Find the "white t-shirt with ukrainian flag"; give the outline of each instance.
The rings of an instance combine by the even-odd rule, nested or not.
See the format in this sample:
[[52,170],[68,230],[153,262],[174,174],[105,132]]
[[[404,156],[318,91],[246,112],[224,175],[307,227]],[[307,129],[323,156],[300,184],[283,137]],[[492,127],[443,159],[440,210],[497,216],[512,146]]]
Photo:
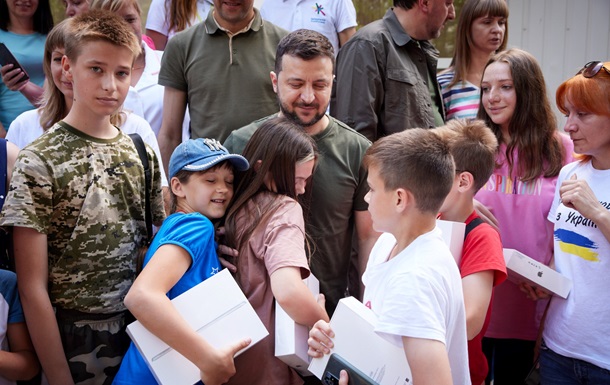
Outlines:
[[593,221],[583,216],[577,211],[562,204],[559,195],[559,188],[564,180],[569,180],[574,174],[578,180],[585,180],[598,200],[606,209],[610,209],[610,170],[598,170],[593,167],[590,161],[570,163],[561,170],[557,183],[553,204],[548,216],[549,220],[554,223],[554,257],[556,270],[573,281],[573,287],[567,299],[553,297],[548,311],[543,334],[546,345],[555,352],[561,355],[586,361],[610,371],[610,336],[607,332],[607,321],[610,317],[610,292],[608,282],[610,275],[610,242],[604,236]]

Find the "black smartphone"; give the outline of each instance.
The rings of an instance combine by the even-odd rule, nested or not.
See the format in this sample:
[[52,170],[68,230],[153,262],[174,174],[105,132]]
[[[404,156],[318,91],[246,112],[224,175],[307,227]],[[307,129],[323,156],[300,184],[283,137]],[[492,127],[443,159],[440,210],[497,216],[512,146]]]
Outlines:
[[332,353],[322,376],[322,383],[325,385],[339,385],[340,371],[342,370],[346,370],[349,378],[348,383],[350,385],[378,385],[378,383],[373,380],[342,357],[336,353]]
[[13,64],[13,69],[19,68],[24,72],[20,80],[20,81],[29,80],[29,76],[25,70],[20,64],[7,47],[4,43],[0,43],[0,65],[3,66],[9,64]]

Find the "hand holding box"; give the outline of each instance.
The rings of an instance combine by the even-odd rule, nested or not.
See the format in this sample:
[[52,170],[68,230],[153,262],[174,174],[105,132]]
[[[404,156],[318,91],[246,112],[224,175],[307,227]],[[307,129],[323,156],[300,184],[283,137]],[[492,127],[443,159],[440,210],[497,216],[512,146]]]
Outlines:
[[[396,346],[379,335],[374,330],[377,318],[373,311],[353,297],[341,299],[330,322],[331,327],[335,335],[333,341],[334,347],[330,353],[336,353],[380,385],[412,385],[412,375],[403,348]],[[321,380],[331,355],[325,355],[320,358],[313,358],[308,370]]]
[[[247,348],[237,353],[238,355],[268,335],[268,331],[227,269],[225,269],[172,300],[173,305],[187,322],[214,347],[218,348],[227,346],[246,338],[251,338],[252,342]],[[191,385],[200,380],[200,372],[196,366],[157,337],[146,329],[138,320],[127,326],[127,332],[131,338],[159,383],[165,385]]]
[[532,285],[544,288],[545,290],[565,299],[568,296],[572,286],[571,280],[549,267],[537,261],[514,249],[503,249],[509,280],[517,284],[523,282],[527,282]]
[[[307,353],[308,347],[307,341],[309,334],[309,327],[296,323],[281,307],[276,300],[275,315],[275,356],[304,376],[310,376],[313,374],[306,370],[311,360]],[[314,297],[317,298],[319,293],[319,280],[311,273],[309,277],[303,280],[308,287]]]

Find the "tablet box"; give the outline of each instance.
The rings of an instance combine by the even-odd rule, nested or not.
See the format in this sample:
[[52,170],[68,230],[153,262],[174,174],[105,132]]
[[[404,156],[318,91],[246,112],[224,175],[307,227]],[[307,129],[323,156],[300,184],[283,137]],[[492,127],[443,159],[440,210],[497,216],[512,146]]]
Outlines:
[[[268,335],[268,331],[227,269],[225,269],[172,300],[173,305],[189,324],[213,346],[219,348],[235,343],[246,338],[252,338],[252,343],[237,355],[252,346]],[[127,332],[135,344],[159,383],[163,385],[191,385],[200,380],[200,371],[195,365],[147,330],[140,322],[136,321],[127,326]]]
[[[309,334],[309,327],[296,323],[281,307],[276,300],[275,315],[275,356],[304,376],[311,376],[312,374],[307,369],[312,358],[307,355],[308,347],[307,341]],[[312,273],[309,277],[303,280],[316,299],[319,293],[319,281]]]
[[442,237],[445,242],[449,248],[459,267],[461,261],[466,225],[462,222],[458,222],[442,220],[438,219],[436,222],[437,226],[441,229],[442,233]]
[[514,249],[503,249],[509,279],[518,284],[524,281],[529,283],[534,286],[539,286],[552,293],[563,298],[567,298],[572,286],[571,280],[549,267],[537,261]]
[[[330,324],[335,336],[333,340],[334,346],[330,353],[336,353],[362,372],[381,385],[412,385],[412,375],[402,347],[396,346],[376,333],[373,328],[377,321],[376,314],[353,297],[348,297],[340,300],[331,320]],[[309,371],[321,379],[331,355],[325,355],[321,358],[313,358],[309,366]]]

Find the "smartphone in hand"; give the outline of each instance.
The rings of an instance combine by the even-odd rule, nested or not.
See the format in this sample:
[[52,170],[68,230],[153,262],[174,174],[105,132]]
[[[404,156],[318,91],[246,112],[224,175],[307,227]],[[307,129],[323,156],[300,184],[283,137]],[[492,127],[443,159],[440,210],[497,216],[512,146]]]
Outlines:
[[29,76],[25,70],[20,64],[7,47],[4,43],[0,43],[0,65],[2,66],[10,64],[13,64],[13,69],[20,68],[23,72],[23,74],[19,81],[29,80]]
[[346,370],[348,374],[348,385],[378,385],[378,383],[373,380],[342,357],[336,353],[332,353],[322,376],[322,383],[325,385],[339,385],[340,371],[342,370]]

